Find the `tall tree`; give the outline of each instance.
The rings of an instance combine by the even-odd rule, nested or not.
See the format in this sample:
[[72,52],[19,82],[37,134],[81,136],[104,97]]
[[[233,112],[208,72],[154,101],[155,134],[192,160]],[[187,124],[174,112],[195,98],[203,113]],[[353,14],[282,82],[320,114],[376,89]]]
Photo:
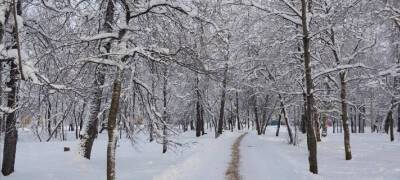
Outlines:
[[[19,39],[19,34],[18,21],[22,14],[21,1],[13,0],[11,8],[9,10],[13,13],[13,17],[14,21],[12,31],[12,40],[13,44],[10,51],[18,52],[16,57],[12,57],[9,62],[10,66],[10,76],[9,81],[5,84],[10,90],[7,96],[7,106],[11,111],[7,114],[3,153],[2,168],[2,174],[7,176],[14,172],[14,168],[16,155],[17,141],[18,137],[16,112],[17,105],[18,85],[18,81],[23,77],[21,69],[17,65],[22,66],[21,61],[21,57]],[[4,2],[1,3],[6,10],[8,5]],[[2,23],[0,28],[4,28],[5,24]],[[9,16],[9,13],[5,13],[5,16]],[[0,17],[2,19],[5,17]]]
[[311,68],[310,64],[311,64],[310,46],[309,25],[309,19],[307,18],[308,12],[308,7],[307,0],[301,0],[301,14],[302,14],[301,18],[302,22],[303,38],[303,47],[304,67],[306,86],[306,103],[307,101],[306,116],[307,142],[309,154],[309,171],[315,174],[318,174],[317,151],[316,135],[315,134],[314,123],[312,119],[313,109],[314,97],[312,91],[314,87],[313,83],[313,79],[311,77]]

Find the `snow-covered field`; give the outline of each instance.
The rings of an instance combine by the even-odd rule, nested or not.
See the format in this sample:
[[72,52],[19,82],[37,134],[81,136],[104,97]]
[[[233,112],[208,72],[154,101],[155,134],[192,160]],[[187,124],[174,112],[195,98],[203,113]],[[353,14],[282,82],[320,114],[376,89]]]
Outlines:
[[[165,154],[162,154],[162,146],[154,142],[149,144],[146,137],[142,136],[138,137],[133,147],[130,141],[123,138],[119,143],[117,150],[117,179],[124,180],[129,180],[136,179],[140,180],[155,179],[159,180],[168,179],[172,180],[185,179],[203,179],[205,176],[211,179],[223,179],[225,170],[230,159],[230,146],[239,134],[228,132],[218,139],[214,139],[214,133],[210,133],[197,139],[193,131],[177,136],[175,140],[183,145],[172,149]],[[78,141],[50,142],[32,142],[21,137],[18,143],[17,149],[16,170],[12,175],[5,177],[0,174],[0,180],[69,180],[73,179],[86,180],[97,180],[106,179],[106,133],[102,133],[96,140],[93,149],[91,160],[87,160],[80,157],[77,152],[78,148]],[[70,152],[63,152],[64,145],[72,148]],[[197,178],[188,178],[191,176],[197,176]],[[200,174],[207,171],[205,175]]]
[[[309,179],[369,179],[373,180],[386,179],[400,180],[400,141],[389,142],[386,134],[351,134],[351,140],[353,160],[349,161],[344,161],[343,134],[330,134],[318,144],[319,175],[313,175],[308,172],[307,152],[305,139],[302,135],[299,147],[288,145],[284,127],[282,128],[280,137],[275,137],[273,128],[268,127],[267,135],[257,136],[254,132],[250,132],[243,140],[241,144],[241,158],[240,172],[244,180]],[[226,132],[220,138],[215,139],[212,132],[200,138],[194,137],[194,132],[189,132],[178,136],[175,140],[184,145],[166,153],[161,153],[161,145],[147,142],[147,137],[140,136],[133,147],[129,140],[122,139],[117,150],[117,179],[124,180],[130,180],[134,179],[143,180],[223,180],[226,169],[230,160],[231,145],[242,132]],[[48,143],[32,141],[21,137],[18,144],[16,168],[16,172],[6,177],[0,175],[0,180],[69,180],[73,179],[92,180],[98,180],[105,179],[106,159],[106,134],[102,134],[95,142],[91,161],[83,159],[77,154],[77,141],[52,142]],[[64,145],[72,148],[70,152],[63,152]]]
[[282,127],[280,137],[275,137],[274,130],[270,128],[265,136],[257,136],[255,132],[252,132],[242,140],[242,162],[241,166],[243,175],[245,180],[268,180],[281,179],[290,180],[294,179],[298,180],[302,179],[307,180],[311,179],[348,180],[400,180],[400,141],[390,142],[387,134],[372,134],[368,133],[362,134],[351,134],[351,147],[353,159],[347,162],[344,157],[343,134],[332,134],[330,130],[327,138],[322,138],[322,142],[318,142],[318,155],[319,175],[313,175],[308,172],[308,154],[305,136],[302,135],[300,145],[298,146],[288,146],[284,128]]

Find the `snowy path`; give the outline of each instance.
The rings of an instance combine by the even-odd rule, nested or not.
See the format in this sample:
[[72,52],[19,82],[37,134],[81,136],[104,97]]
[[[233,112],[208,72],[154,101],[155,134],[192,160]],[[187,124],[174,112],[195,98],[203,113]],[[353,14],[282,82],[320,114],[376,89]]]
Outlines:
[[[299,163],[303,162],[297,162],[285,153],[284,152],[288,145],[284,143],[284,139],[273,136],[258,136],[253,132],[246,136],[243,140],[241,146],[241,170],[244,180],[264,180],[287,179],[309,179],[312,177],[307,175],[308,171],[304,165],[305,164],[301,164],[300,167],[304,166],[304,169],[302,171],[298,171]],[[305,155],[299,155],[305,158],[308,157]]]
[[[318,179],[329,180],[400,180],[399,154],[400,144],[400,134],[397,134],[395,142],[390,142],[386,134],[352,134],[351,138],[353,157],[351,161],[344,160],[343,139],[343,134],[330,134],[318,144],[319,175],[313,175],[308,172],[308,165],[305,135],[299,133],[300,141],[298,146],[288,145],[286,129],[282,127],[280,137],[275,137],[275,127],[268,127],[266,135],[258,136],[253,130],[244,136],[238,149],[240,157],[234,160],[239,162],[239,170],[233,170],[241,180],[314,180]],[[155,143],[149,143],[146,136],[139,135],[134,146],[126,139],[121,140],[117,149],[117,180],[126,180],[136,179],[145,180],[228,180],[226,172],[230,164],[233,145],[244,132],[226,132],[215,140],[213,132],[200,137],[195,137],[193,132],[187,132],[175,137],[174,141],[179,142],[183,146],[170,150],[165,154],[161,153],[162,145]],[[33,141],[22,136],[18,142],[16,169],[15,173],[6,177],[0,175],[0,180],[69,180],[73,179],[92,180],[105,180],[106,160],[106,134],[100,134],[94,145],[92,160],[83,159],[77,154],[78,142],[69,136],[70,141],[41,143]],[[63,152],[64,145],[71,147],[71,152]]]
[[[139,135],[134,146],[127,139],[122,139],[118,144],[116,158],[117,156],[117,180],[125,180],[137,179],[144,180],[202,180],[206,179],[215,180],[223,180],[230,160],[231,147],[234,142],[241,133],[235,132],[226,132],[216,140],[212,132],[200,137],[195,137],[193,132],[188,132],[176,137],[175,141],[180,143],[184,146],[169,149],[165,155],[161,153],[162,145],[155,143],[149,143],[146,136]],[[41,142],[34,142],[22,136],[18,145],[17,152],[16,172],[10,176],[5,177],[0,174],[0,180],[69,180],[73,179],[86,180],[105,180],[106,164],[106,134],[99,134],[98,138],[95,142],[91,160],[87,160],[80,157],[77,152],[79,142],[70,137],[71,141]],[[63,152],[64,145],[72,148],[70,152]]]
[[221,180],[225,179],[225,172],[228,168],[229,163],[230,161],[231,147],[240,134],[238,133],[224,132],[224,134],[217,139],[212,140],[205,144],[192,155],[176,165],[172,165],[164,171],[159,175],[153,178],[153,180],[217,180]]
[[240,161],[240,147],[242,139],[248,134],[246,133],[244,133],[236,139],[235,143],[233,144],[231,150],[232,150],[231,155],[231,161],[229,164],[229,166],[225,174],[226,174],[226,179],[229,180],[241,180],[241,176],[239,171]]

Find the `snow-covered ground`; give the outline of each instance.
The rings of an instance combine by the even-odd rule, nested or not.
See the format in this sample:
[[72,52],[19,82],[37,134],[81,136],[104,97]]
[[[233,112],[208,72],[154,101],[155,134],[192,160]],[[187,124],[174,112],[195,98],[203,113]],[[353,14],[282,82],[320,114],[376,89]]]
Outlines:
[[308,172],[308,154],[305,136],[301,134],[301,141],[299,146],[289,146],[285,127],[281,128],[280,138],[275,136],[275,128],[269,128],[265,136],[257,136],[255,132],[251,132],[243,139],[241,147],[242,162],[241,164],[242,174],[245,180],[273,180],[280,179],[295,180],[323,179],[334,180],[338,179],[343,180],[400,180],[400,141],[390,142],[387,134],[372,134],[368,133],[362,134],[351,134],[351,147],[353,159],[349,161],[344,160],[344,155],[343,134],[333,134],[329,131],[328,137],[322,138],[322,142],[318,143],[318,155],[319,175],[313,175]]
[[[244,180],[311,179],[357,179],[368,180],[391,179],[396,180],[400,179],[400,141],[390,142],[386,134],[351,134],[351,141],[353,157],[351,161],[344,161],[343,134],[335,134],[329,133],[328,137],[318,144],[319,175],[313,175],[308,172],[307,150],[305,138],[302,134],[299,146],[292,146],[287,144],[287,136],[283,125],[280,137],[275,137],[273,127],[268,127],[267,135],[257,136],[252,130],[243,140],[240,147],[241,151],[240,172]],[[122,180],[138,179],[143,180],[224,180],[225,171],[230,160],[231,146],[236,138],[243,132],[225,132],[220,138],[215,139],[212,132],[200,138],[194,137],[194,131],[178,135],[175,140],[184,145],[164,154],[161,153],[162,148],[160,144],[147,142],[147,137],[139,136],[134,147],[128,140],[122,139],[117,150],[117,179]],[[18,144],[16,170],[12,175],[5,177],[0,175],[0,180],[69,180],[73,179],[86,180],[98,180],[105,179],[106,157],[106,134],[101,134],[95,142],[91,161],[83,159],[77,154],[78,142],[74,140],[61,142],[57,141],[47,143],[41,142],[34,142],[22,136]],[[71,147],[71,152],[63,152],[64,145]]]
[[[134,147],[129,140],[123,139],[119,143],[117,150],[117,158],[116,162],[117,170],[117,179],[122,180],[130,180],[134,179],[143,180],[162,180],[213,179],[223,179],[226,167],[230,159],[230,146],[239,134],[228,132],[216,140],[212,132],[205,135],[199,138],[195,137],[194,131],[177,136],[175,140],[183,145],[169,150],[166,154],[162,154],[162,146],[154,142],[149,144],[146,136],[138,136]],[[61,142],[60,141],[50,142],[32,142],[30,136],[26,138],[21,137],[17,147],[16,171],[12,175],[5,177],[0,174],[0,180],[69,180],[73,179],[80,180],[99,180],[106,179],[106,133],[102,133],[96,141],[93,148],[91,160],[87,160],[80,157],[77,152],[78,148],[78,141],[73,140]],[[70,152],[63,152],[64,145],[72,148]],[[208,172],[205,174],[200,174],[204,172]]]

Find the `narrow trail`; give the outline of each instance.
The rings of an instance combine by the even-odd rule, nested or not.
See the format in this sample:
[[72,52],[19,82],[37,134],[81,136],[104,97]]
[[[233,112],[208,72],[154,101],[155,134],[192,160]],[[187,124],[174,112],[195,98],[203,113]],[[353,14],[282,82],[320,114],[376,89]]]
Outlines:
[[225,171],[226,180],[240,180],[242,179],[240,173],[239,174],[240,158],[240,144],[245,135],[247,135],[247,132],[237,138],[231,148],[231,160],[229,164],[229,166],[226,172]]

